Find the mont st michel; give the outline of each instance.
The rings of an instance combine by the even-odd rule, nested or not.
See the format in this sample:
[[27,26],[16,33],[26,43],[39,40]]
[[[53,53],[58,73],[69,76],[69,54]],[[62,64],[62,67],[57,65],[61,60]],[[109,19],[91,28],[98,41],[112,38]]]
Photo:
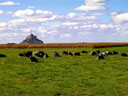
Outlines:
[[30,35],[26,37],[27,38],[20,43],[21,44],[43,44],[44,42],[43,41],[38,39],[36,35],[35,37],[35,35],[31,33]]

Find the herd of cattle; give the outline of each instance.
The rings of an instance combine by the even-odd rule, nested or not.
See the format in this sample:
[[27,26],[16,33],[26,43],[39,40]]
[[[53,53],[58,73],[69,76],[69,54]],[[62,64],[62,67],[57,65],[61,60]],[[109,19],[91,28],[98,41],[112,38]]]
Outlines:
[[[38,62],[38,59],[36,57],[44,58],[48,58],[50,56],[48,54],[42,51],[32,52],[33,51],[29,51],[27,52],[19,53],[18,56],[23,57],[28,57],[30,60],[30,62]],[[98,60],[102,59],[106,59],[103,57],[111,55],[115,55],[120,54],[116,51],[111,51],[113,52],[108,51],[106,52],[102,52],[99,50],[95,51],[92,51],[90,54],[90,55],[95,56],[96,55]],[[75,52],[63,51],[63,54],[73,56],[80,56],[82,54],[88,54],[88,52],[87,51]],[[56,57],[61,57],[59,53],[57,52],[53,52],[53,56]],[[128,54],[124,53],[121,53],[121,56],[128,56]],[[2,54],[0,54],[0,57],[6,57],[6,55]]]

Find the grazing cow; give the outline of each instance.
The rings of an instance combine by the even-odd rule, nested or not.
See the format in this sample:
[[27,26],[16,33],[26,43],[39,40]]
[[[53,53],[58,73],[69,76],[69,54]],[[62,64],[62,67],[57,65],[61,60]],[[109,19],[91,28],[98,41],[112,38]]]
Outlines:
[[27,51],[29,52],[24,52],[24,54],[27,58],[28,57],[32,56],[32,51]]
[[19,53],[18,56],[24,56],[28,57],[32,56],[32,51],[28,51],[28,52]]
[[114,55],[119,53],[117,51],[113,51],[112,54]]
[[18,56],[25,56],[25,54],[23,53],[19,53]]
[[99,55],[97,58],[98,60],[103,59],[104,59],[104,55],[100,54]]
[[109,55],[113,55],[113,53],[108,51],[109,52],[105,52]]
[[102,54],[104,56],[108,56],[108,53],[101,52],[103,53],[99,53]]
[[121,53],[121,56],[128,56],[126,53]]
[[78,52],[74,54],[77,56],[80,56],[80,52]]
[[69,55],[68,52],[69,51],[63,51],[63,54],[68,55]]
[[63,51],[63,54],[68,55],[73,55],[72,52],[67,51]]
[[55,52],[53,53],[54,57],[61,57],[58,52]]
[[73,55],[74,56],[80,56],[80,52],[76,52],[72,53]]
[[89,54],[92,55],[96,55],[97,53],[93,51]]
[[6,57],[6,55],[2,54],[0,54],[0,57]]
[[43,58],[48,58],[49,57],[48,54],[44,54]]
[[38,52],[34,52],[33,54],[38,57],[44,57],[45,53],[42,51],[36,51]]
[[86,51],[82,51],[82,53],[89,53]]
[[73,52],[68,52],[68,56],[69,55],[73,56]]
[[38,62],[38,61],[35,57],[31,56],[30,57],[30,62]]
[[98,50],[96,52],[99,54],[102,52]]

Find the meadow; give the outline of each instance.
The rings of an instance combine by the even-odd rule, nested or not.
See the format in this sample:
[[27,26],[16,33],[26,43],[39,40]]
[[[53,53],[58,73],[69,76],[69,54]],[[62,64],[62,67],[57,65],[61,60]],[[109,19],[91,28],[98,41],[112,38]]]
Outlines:
[[[71,56],[63,55],[62,53],[63,51],[80,52],[83,50],[90,52],[93,50],[110,51],[117,51],[120,53],[124,52],[128,54],[128,47],[112,47],[108,48],[52,48],[30,49],[0,49],[0,54],[4,54],[8,56],[5,58],[0,58],[0,96],[128,96],[128,57],[123,57],[119,54],[106,57],[105,58],[104,60],[98,60],[97,61],[96,56],[91,56],[88,54],[81,54],[81,56]],[[33,52],[41,50],[49,54],[51,56],[48,58],[38,58],[39,62],[37,63],[30,63],[30,62],[29,58],[25,57],[18,57],[18,53],[29,51],[33,51]],[[56,51],[63,57],[59,57],[55,58],[53,56],[53,52]]]

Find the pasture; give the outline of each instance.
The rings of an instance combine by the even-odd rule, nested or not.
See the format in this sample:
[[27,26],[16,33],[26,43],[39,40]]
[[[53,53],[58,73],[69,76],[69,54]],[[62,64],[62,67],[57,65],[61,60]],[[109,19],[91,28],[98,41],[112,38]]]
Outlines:
[[[128,57],[122,57],[120,54],[116,55],[108,56],[103,60],[97,60],[96,57],[98,56],[90,56],[89,54],[92,50],[109,51],[117,51],[120,53],[124,53],[122,52],[128,53],[128,47],[115,47],[111,48],[96,48],[98,49],[90,48],[55,48],[33,49],[0,49],[0,53],[8,56],[4,58],[0,58],[0,96],[128,96]],[[18,53],[27,51],[31,51],[35,52],[40,50],[45,52],[51,57],[47,58],[36,58],[40,61],[37,63],[30,63],[30,60],[26,57],[18,57]],[[81,56],[69,56],[62,54],[63,50],[74,52],[80,52],[83,50],[85,50],[89,52],[88,54],[81,54]],[[54,58],[53,56],[53,52],[57,51],[62,57],[58,57]]]

